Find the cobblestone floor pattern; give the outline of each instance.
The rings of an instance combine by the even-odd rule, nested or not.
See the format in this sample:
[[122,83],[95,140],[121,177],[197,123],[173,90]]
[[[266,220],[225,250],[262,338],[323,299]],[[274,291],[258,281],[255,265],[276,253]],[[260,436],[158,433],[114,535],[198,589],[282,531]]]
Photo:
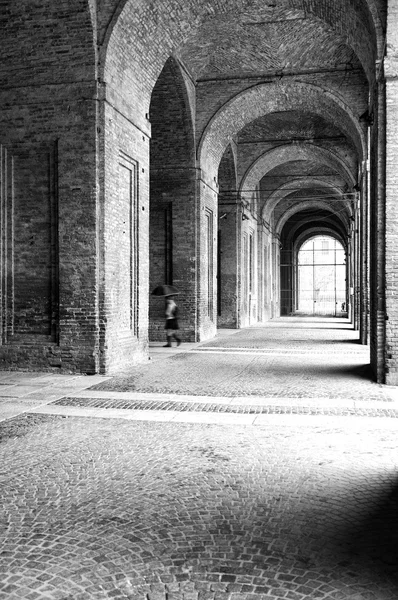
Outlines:
[[[395,600],[398,596],[398,539],[397,506],[398,494],[396,440],[397,431],[384,431],[378,420],[370,432],[348,425],[338,429],[325,425],[287,427],[282,424],[263,428],[133,422],[28,415],[3,423],[0,428],[6,439],[0,447],[3,515],[1,521],[3,532],[0,593],[3,598],[52,599],[127,598],[147,600],[213,600],[304,599]],[[18,429],[18,419],[24,423],[17,437],[8,428]]]
[[[9,600],[102,600],[122,598],[148,600],[398,600],[398,472],[396,403],[394,392],[367,379],[367,349],[355,343],[355,334],[345,326],[334,331],[327,322],[312,322],[306,329],[292,321],[239,332],[137,369],[90,389],[80,380],[68,381],[64,397],[50,389],[48,407],[41,405],[40,410],[94,406],[105,407],[96,418],[35,413],[27,399],[24,413],[0,422],[0,597]],[[151,422],[153,411],[221,412],[236,413],[236,417],[258,410],[262,419],[256,427],[228,420],[219,424],[195,422]],[[107,409],[115,407],[147,415],[146,421],[106,418]],[[174,398],[153,394],[160,386],[170,391],[176,388],[179,374],[181,385]],[[219,363],[223,373],[212,396]],[[251,381],[254,360],[258,379]],[[135,394],[137,384],[149,394]],[[256,349],[261,356],[243,356]],[[273,348],[273,363],[265,355]],[[243,371],[245,387],[237,381]],[[241,365],[236,360],[235,350],[241,354]],[[13,394],[22,395],[23,384]],[[192,396],[182,399],[186,389]]]
[[386,400],[381,387],[370,380],[369,363],[369,348],[358,343],[358,333],[353,331],[345,320],[337,319],[335,323],[329,319],[308,322],[293,319],[272,321],[265,327],[255,327],[239,331],[232,335],[219,337],[190,352],[176,354],[166,361],[132,368],[128,373],[95,386],[96,390],[134,391],[138,392],[238,397],[247,396],[288,397],[295,398],[316,396],[325,398],[338,397],[360,400]]

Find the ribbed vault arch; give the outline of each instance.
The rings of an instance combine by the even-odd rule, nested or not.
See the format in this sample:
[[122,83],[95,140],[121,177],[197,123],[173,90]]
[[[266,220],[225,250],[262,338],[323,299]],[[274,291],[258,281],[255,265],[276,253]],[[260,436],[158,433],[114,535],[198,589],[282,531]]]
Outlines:
[[311,144],[299,144],[295,143],[276,147],[260,156],[247,171],[243,177],[241,182],[240,191],[242,195],[250,195],[250,191],[255,189],[261,178],[273,169],[285,163],[292,161],[316,160],[321,164],[325,164],[341,175],[345,182],[354,186],[356,180],[346,163],[331,151]]
[[342,130],[347,132],[348,137],[356,148],[359,160],[366,156],[366,146],[364,133],[350,108],[337,96],[329,91],[315,85],[296,83],[274,83],[255,86],[242,92],[230,100],[216,113],[207,126],[201,139],[198,150],[199,163],[208,175],[212,175],[218,166],[225,149],[241,129],[254,120],[268,113],[298,110],[314,113],[321,116],[329,115],[335,122],[339,122]]
[[[212,18],[218,14],[246,12],[249,10],[254,14],[263,3],[250,0],[218,0],[216,7],[212,1],[192,0],[165,0],[161,3],[155,3],[148,0],[106,0],[98,19],[98,35],[101,48],[101,75],[105,74],[108,49],[112,53],[116,46],[118,36],[129,36],[137,50],[147,49],[150,42],[158,47],[162,44],[167,57],[188,37],[193,28],[197,27],[202,20]],[[376,55],[375,47],[381,54],[383,30],[374,0],[366,0],[362,2],[354,2],[347,0],[337,0],[332,4],[327,0],[319,0],[311,3],[306,0],[287,0],[286,5],[292,9],[300,10],[306,15],[311,14],[325,23],[334,31],[348,42],[360,60],[370,81],[373,74]],[[172,26],[177,14],[179,18],[179,27]],[[139,26],[145,21],[145,29]],[[142,53],[138,52],[137,57],[142,57]]]
[[[335,196],[336,200],[340,198],[344,203],[348,215],[352,214],[351,204],[347,201],[343,199],[343,193],[338,185],[338,181],[333,181],[325,182],[314,177],[310,177],[304,180],[300,179],[287,182],[278,188],[266,201],[262,209],[262,217],[267,223],[271,223],[273,213],[279,203],[290,196],[292,200],[296,201],[297,205],[301,206],[302,202],[299,197],[291,197],[291,187],[299,189],[317,188],[330,189],[331,195]],[[328,202],[325,198],[322,202]],[[338,206],[340,207],[341,203],[339,202]]]
[[342,236],[341,233],[329,226],[325,225],[326,226],[319,226],[311,227],[304,232],[300,233],[297,237],[294,242],[294,254],[297,255],[301,248],[306,242],[312,238],[324,235],[336,239],[342,246],[345,251],[347,251],[347,239]]
[[308,234],[312,230],[316,232],[315,236],[321,234],[319,233],[327,230],[332,231],[342,240],[346,240],[348,231],[345,223],[338,219],[335,219],[333,214],[329,213],[329,217],[320,217],[317,222],[310,226],[304,221],[296,223],[294,227],[290,227],[289,232],[284,236],[284,232],[282,231],[281,236],[285,243],[292,244],[294,249],[297,240],[303,236],[312,237]]
[[348,228],[348,217],[346,220],[340,211],[337,210],[332,206],[326,202],[317,200],[306,200],[297,205],[292,207],[285,212],[280,218],[276,224],[276,234],[281,235],[282,230],[287,221],[294,215],[308,209],[314,209],[323,210],[329,213],[342,222]]

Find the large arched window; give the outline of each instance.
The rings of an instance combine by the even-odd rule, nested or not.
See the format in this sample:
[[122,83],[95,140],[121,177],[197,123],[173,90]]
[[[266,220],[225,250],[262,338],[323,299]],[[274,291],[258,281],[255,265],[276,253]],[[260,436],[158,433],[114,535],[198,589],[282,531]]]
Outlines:
[[321,235],[310,238],[302,245],[298,253],[297,272],[297,313],[318,316],[340,316],[345,315],[347,294],[346,287],[346,262],[345,251],[341,243],[331,236]]

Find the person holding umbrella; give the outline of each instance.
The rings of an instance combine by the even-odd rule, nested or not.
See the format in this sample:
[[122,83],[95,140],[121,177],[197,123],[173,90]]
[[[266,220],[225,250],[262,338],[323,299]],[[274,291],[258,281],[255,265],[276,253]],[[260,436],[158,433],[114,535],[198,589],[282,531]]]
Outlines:
[[165,307],[165,313],[166,321],[165,325],[167,340],[167,342],[164,347],[171,347],[173,343],[171,343],[173,336],[176,341],[178,347],[181,343],[181,339],[177,336],[177,332],[179,329],[178,318],[178,308],[176,303],[174,299],[174,295],[168,295],[164,297],[166,302]]
[[178,318],[178,308],[174,298],[179,292],[173,285],[159,285],[152,291],[151,295],[161,297],[165,297],[165,314],[166,320],[165,327],[167,338],[167,342],[164,347],[172,347],[172,337],[176,340],[178,347],[181,343],[181,339],[178,337],[177,332],[179,329]]

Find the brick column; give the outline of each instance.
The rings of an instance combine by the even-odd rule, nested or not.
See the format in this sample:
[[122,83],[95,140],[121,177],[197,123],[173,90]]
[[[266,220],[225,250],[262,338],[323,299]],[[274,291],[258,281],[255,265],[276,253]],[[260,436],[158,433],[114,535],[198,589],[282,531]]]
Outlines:
[[218,207],[218,193],[217,184],[209,179],[202,171],[202,176],[197,180],[196,237],[196,252],[194,270],[196,276],[197,286],[196,302],[197,318],[196,341],[213,338],[216,334],[217,322],[217,233]]
[[385,180],[386,146],[385,97],[385,80],[380,77],[375,94],[374,109],[374,125],[371,132],[370,157],[371,179],[370,177],[371,195],[370,232],[370,257],[371,261],[370,282],[370,323],[371,327],[370,336],[371,366],[377,381],[384,382],[385,374],[385,257]]
[[368,229],[369,210],[368,201],[368,161],[364,161],[362,166],[361,189],[361,207],[360,205],[361,215],[360,225],[361,231],[361,259],[360,288],[361,292],[360,315],[360,340],[362,344],[368,344],[369,326],[369,316],[368,312],[369,304],[369,285],[368,278],[369,274],[368,265],[368,254],[369,250]]
[[360,329],[361,309],[361,301],[362,297],[361,282],[362,255],[361,236],[361,214],[356,205],[355,210],[355,219],[353,237],[354,260],[353,269],[354,287],[353,318],[353,323],[356,330]]
[[280,284],[280,257],[281,253],[280,250],[281,246],[279,238],[275,237],[272,241],[272,289],[271,318],[278,318],[281,314],[281,310],[280,299],[281,295]]
[[385,190],[385,350],[385,383],[392,385],[398,385],[398,6],[389,10],[388,34],[388,55],[385,61],[386,99],[386,135]]

